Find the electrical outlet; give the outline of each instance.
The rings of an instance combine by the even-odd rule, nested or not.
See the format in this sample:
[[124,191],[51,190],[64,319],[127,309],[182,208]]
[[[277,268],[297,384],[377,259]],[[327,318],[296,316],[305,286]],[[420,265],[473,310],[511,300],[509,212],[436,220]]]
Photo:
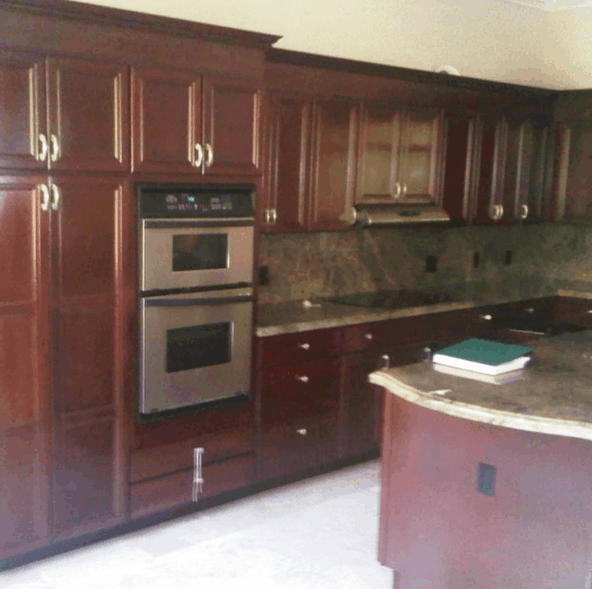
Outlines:
[[260,286],[265,286],[269,285],[270,281],[269,266],[265,265],[259,267],[258,275],[258,282]]
[[478,472],[477,491],[488,496],[495,496],[495,488],[496,470],[494,466],[486,463],[478,463]]
[[430,255],[426,256],[426,262],[425,271],[428,272],[436,272],[437,270],[437,265],[438,257],[435,255]]

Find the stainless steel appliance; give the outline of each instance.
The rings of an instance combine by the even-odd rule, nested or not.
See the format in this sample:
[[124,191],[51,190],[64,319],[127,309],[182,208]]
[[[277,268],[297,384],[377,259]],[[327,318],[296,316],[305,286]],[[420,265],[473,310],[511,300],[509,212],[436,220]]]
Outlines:
[[140,414],[152,414],[250,394],[253,301],[254,191],[253,186],[235,185],[157,185],[151,184],[138,187],[140,258],[140,379],[138,410]]

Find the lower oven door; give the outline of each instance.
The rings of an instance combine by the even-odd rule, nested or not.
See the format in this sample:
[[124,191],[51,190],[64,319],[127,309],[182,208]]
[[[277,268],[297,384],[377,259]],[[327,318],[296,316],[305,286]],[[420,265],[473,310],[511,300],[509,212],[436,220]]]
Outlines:
[[146,414],[182,408],[248,393],[251,386],[252,325],[253,304],[252,287],[206,292],[150,297],[141,300],[140,383],[139,413]]

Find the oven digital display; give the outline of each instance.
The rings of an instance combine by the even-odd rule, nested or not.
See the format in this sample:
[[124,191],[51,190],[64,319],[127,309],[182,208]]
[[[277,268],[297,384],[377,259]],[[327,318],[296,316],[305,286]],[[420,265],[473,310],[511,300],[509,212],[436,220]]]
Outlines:
[[171,329],[167,330],[166,337],[167,341],[166,348],[166,373],[177,372],[226,363],[230,362],[231,356],[231,342],[232,326],[230,322],[220,322],[211,324]]
[[220,233],[222,234],[199,234],[173,235],[173,244],[172,269],[175,272],[216,269],[223,269],[228,267],[228,234]]

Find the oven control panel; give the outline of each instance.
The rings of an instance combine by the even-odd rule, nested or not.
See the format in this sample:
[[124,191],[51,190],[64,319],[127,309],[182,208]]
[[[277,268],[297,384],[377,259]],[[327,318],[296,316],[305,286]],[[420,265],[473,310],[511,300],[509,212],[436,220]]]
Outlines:
[[138,192],[139,218],[254,218],[254,188],[250,186],[229,185],[231,186],[212,185],[174,186],[158,185],[144,185],[139,188]]

